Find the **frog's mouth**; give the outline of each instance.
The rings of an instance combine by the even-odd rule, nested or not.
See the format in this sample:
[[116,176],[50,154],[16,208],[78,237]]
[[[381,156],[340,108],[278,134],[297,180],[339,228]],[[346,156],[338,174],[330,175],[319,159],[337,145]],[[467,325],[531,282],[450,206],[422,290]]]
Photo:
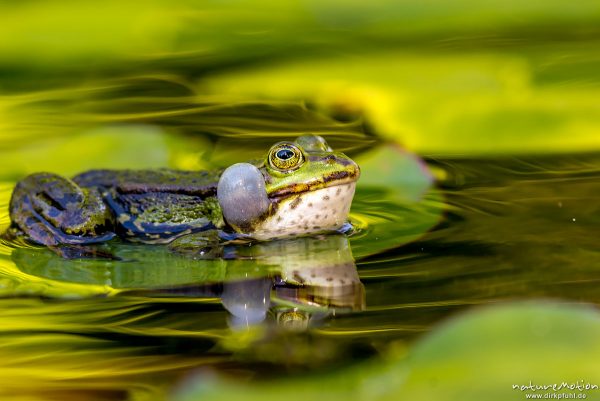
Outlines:
[[288,197],[327,188],[355,183],[360,177],[360,168],[356,164],[351,169],[333,172],[308,182],[296,183],[280,188],[274,190],[268,195],[270,200],[281,200]]

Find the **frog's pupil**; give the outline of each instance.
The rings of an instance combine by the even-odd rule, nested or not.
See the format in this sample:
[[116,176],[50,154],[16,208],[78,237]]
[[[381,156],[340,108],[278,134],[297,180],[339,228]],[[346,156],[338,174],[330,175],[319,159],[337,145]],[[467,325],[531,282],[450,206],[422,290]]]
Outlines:
[[293,157],[294,155],[294,154],[291,150],[287,149],[282,149],[278,151],[277,150],[276,157],[282,160],[287,160]]

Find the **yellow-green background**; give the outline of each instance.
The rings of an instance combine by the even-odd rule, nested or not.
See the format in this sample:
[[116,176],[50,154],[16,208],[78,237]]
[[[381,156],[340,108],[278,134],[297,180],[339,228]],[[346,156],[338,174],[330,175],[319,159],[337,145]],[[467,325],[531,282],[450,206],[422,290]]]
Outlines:
[[[323,112],[361,123],[370,132],[424,155],[481,157],[493,154],[549,154],[599,151],[600,142],[600,1],[515,1],[433,0],[417,1],[104,1],[5,1],[0,4],[0,161],[3,180],[14,179],[41,166],[68,174],[94,163],[98,156],[114,150],[115,167],[150,167],[161,165],[190,168],[205,167],[196,157],[205,142],[195,142],[191,150],[168,143],[155,130],[177,131],[177,127],[150,127],[146,115],[177,119],[178,103],[227,104],[299,102]],[[592,308],[542,302],[483,310],[443,326],[408,351],[401,344],[390,359],[319,377],[240,388],[218,381],[181,389],[177,396],[184,400],[210,397],[266,399],[280,398],[281,388],[302,399],[319,398],[325,393],[333,399],[524,399],[524,395],[509,388],[515,379],[543,383],[582,380],[598,384],[598,312]],[[34,358],[21,362],[21,355],[36,355],[25,331],[21,341],[3,344],[2,376],[14,395],[32,376],[59,381],[91,366],[77,360],[78,347],[60,338],[52,338],[58,349],[70,349],[76,356],[45,365]],[[146,103],[130,115],[115,93],[103,100],[102,93],[138,79],[154,79],[177,84],[186,90],[167,98],[159,94],[139,94]],[[94,366],[91,376],[119,378],[120,363],[141,364],[129,368],[142,375],[164,359],[123,361],[104,355],[107,365]],[[140,158],[129,161],[130,153],[122,150],[122,134],[139,145]],[[232,138],[244,133],[206,123],[207,127]],[[19,317],[5,309],[4,320],[11,329],[19,325]]]
[[[90,123],[83,118],[74,123],[63,115],[76,112],[60,102],[52,103],[50,99],[83,99],[103,85],[102,79],[145,75],[165,77],[189,84],[203,100],[222,102],[257,100],[294,100],[310,102],[325,111],[334,111],[364,118],[381,136],[395,140],[420,153],[451,154],[514,153],[588,151],[600,148],[599,66],[600,6],[595,0],[501,1],[315,1],[110,1],[65,1],[2,2],[0,11],[0,134],[7,139],[31,134],[46,135]],[[43,107],[31,101],[44,99]]]

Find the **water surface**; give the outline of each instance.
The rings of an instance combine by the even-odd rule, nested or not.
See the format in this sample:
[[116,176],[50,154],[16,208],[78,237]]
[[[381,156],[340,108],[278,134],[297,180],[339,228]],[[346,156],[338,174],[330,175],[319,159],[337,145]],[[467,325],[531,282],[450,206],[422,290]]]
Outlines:
[[[68,175],[87,168],[107,166],[197,168],[232,163],[251,153],[260,155],[271,143],[308,130],[324,134],[334,147],[349,152],[364,169],[350,216],[355,228],[353,234],[303,238],[227,249],[225,259],[205,260],[170,252],[166,247],[112,242],[105,246],[124,260],[64,260],[45,248],[4,242],[0,246],[0,354],[0,395],[51,399],[151,400],[164,397],[191,377],[216,372],[243,381],[264,381],[333,371],[409,347],[439,322],[478,305],[517,300],[546,298],[598,303],[596,271],[600,264],[597,236],[591,235],[599,226],[600,154],[587,154],[504,157],[418,157],[365,132],[362,126],[332,121],[300,105],[200,105],[181,107],[176,99],[172,119],[157,113],[145,114],[129,104],[129,117],[76,136],[65,131],[53,139],[5,143],[16,164],[5,163],[0,190],[0,223],[4,228],[9,222],[6,209],[14,182],[25,173],[45,168]],[[204,123],[214,121],[210,134],[185,130],[186,118],[197,122],[204,112]],[[237,125],[223,122],[234,107],[241,119],[235,137],[225,133]],[[152,156],[143,159],[132,157],[138,143]],[[74,147],[97,146],[84,156],[71,153]],[[185,134],[168,132],[168,123],[183,128]],[[118,120],[116,108],[101,118]],[[225,127],[215,135],[214,126]]]

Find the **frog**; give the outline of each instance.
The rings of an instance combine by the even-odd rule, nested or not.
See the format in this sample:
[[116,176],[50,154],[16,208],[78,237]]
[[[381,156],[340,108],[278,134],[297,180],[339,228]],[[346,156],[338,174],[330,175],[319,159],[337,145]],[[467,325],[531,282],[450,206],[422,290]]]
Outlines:
[[[119,238],[126,241],[156,244],[169,244],[184,236],[199,235],[209,238],[241,238],[253,241],[267,241],[280,238],[338,232],[348,225],[348,217],[360,171],[359,165],[343,153],[334,151],[322,136],[306,133],[291,141],[276,142],[262,159],[234,164],[226,168],[197,171],[168,169],[124,170],[98,169],[86,171],[70,178],[47,172],[31,174],[17,183],[13,191],[9,205],[11,224],[9,228],[10,236],[55,249],[77,249]],[[68,253],[62,252],[62,256],[75,258],[89,253],[77,251]]]

